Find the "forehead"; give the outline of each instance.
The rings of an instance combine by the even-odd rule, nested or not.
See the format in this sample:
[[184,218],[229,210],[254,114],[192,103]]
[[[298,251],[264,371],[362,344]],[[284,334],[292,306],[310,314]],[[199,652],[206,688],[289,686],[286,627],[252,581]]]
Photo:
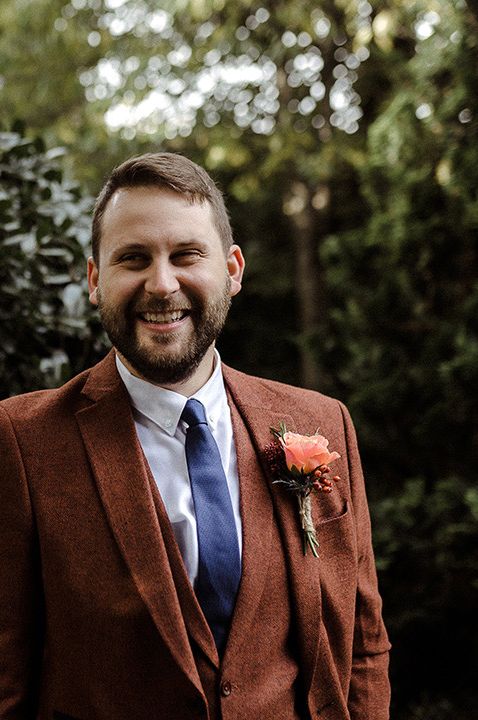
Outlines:
[[183,242],[197,240],[221,244],[218,233],[214,225],[211,206],[207,200],[191,202],[187,197],[167,188],[151,186],[120,188],[111,197],[104,211],[101,226],[101,251],[112,243],[138,241],[179,241]]

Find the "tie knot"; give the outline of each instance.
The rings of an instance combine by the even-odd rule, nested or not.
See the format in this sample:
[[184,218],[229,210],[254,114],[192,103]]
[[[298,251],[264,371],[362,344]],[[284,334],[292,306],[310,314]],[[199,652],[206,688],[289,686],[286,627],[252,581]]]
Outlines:
[[200,424],[207,424],[204,407],[201,402],[195,399],[189,399],[186,404],[181,415],[181,419],[187,423],[191,427]]

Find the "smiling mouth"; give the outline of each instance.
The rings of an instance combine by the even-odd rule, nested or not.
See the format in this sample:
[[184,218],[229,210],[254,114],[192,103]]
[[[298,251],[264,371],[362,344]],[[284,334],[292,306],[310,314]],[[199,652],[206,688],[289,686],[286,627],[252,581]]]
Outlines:
[[180,321],[188,315],[189,311],[185,309],[177,310],[173,312],[159,313],[161,312],[149,312],[139,313],[139,317],[144,321],[148,323],[155,324],[169,324]]

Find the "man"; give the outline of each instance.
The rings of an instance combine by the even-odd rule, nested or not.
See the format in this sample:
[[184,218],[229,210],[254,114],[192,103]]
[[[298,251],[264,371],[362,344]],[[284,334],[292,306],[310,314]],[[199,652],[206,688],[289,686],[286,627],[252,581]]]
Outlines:
[[[346,409],[338,402],[316,393],[248,376],[221,365],[215,346],[233,296],[240,291],[245,259],[233,239],[222,197],[206,172],[182,156],[162,152],[131,159],[114,171],[98,197],[93,222],[93,256],[88,263],[89,300],[97,306],[114,350],[100,363],[59,388],[9,399],[0,404],[0,450],[2,461],[0,512],[0,715],[2,719],[160,720],[273,720],[385,720],[388,716],[389,690],[387,671],[389,645],[382,621],[371,546],[369,517],[354,431]],[[296,498],[274,479],[265,451],[281,422],[298,433],[313,434],[317,426],[340,457],[333,466],[338,474],[332,492],[312,496],[313,534],[319,542],[319,558],[303,550]]]

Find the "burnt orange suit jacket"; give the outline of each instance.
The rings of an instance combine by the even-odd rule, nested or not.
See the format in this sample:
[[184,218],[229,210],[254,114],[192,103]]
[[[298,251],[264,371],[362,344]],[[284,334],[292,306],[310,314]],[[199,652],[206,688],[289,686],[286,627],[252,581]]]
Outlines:
[[[343,405],[317,393],[251,377],[224,366],[224,374],[233,420],[240,478],[243,527],[243,575],[227,649],[220,668],[210,633],[200,612],[191,605],[191,621],[187,629],[168,564],[168,549],[157,518],[159,496],[137,438],[128,398],[111,355],[59,389],[20,396],[0,402],[0,720],[20,720],[73,718],[103,720],[183,720],[207,717],[205,697],[191,647],[191,635],[221,676],[248,666],[249,638],[254,633],[255,611],[263,591],[270,553],[284,553],[296,632],[297,652],[307,717],[325,720],[387,720],[390,690],[387,675],[389,644],[381,618],[364,485],[353,427]],[[321,557],[303,556],[295,497],[272,483],[261,455],[271,438],[269,428],[282,422],[299,433],[314,433],[318,427],[342,457],[333,467],[341,478],[331,494],[314,497],[314,512]],[[227,717],[256,720],[248,705],[247,690],[235,701],[232,694]],[[280,546],[271,543],[273,526],[279,527]],[[279,681],[270,667],[271,692]],[[270,603],[287,602],[285,598],[272,597]]]

